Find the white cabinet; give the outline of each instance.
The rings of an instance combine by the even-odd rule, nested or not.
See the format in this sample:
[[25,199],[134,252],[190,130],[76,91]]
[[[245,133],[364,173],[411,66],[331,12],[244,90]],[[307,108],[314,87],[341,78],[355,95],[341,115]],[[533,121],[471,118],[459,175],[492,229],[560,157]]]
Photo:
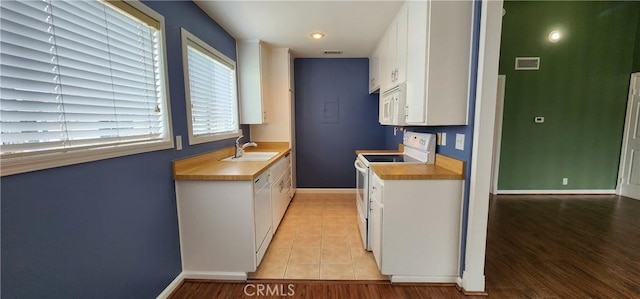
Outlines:
[[370,224],[369,226],[371,230],[370,236],[371,236],[370,244],[374,257],[379,269],[382,269],[382,247],[383,225],[383,200],[382,196],[383,184],[381,180],[373,180],[372,185],[370,199],[371,208],[370,211]]
[[288,142],[292,143],[293,135],[293,125],[295,124],[293,116],[294,111],[291,84],[291,57],[289,48],[273,48],[269,50],[269,69],[267,78],[264,82],[268,85],[269,95],[263,102],[264,110],[269,112],[269,121],[262,124],[251,125],[251,140],[258,142],[262,141],[277,142]]
[[[245,280],[248,272],[254,272],[262,260],[277,227],[276,218],[278,224],[291,199],[291,193],[286,190],[286,183],[291,180],[290,157],[286,155],[257,177],[250,181],[203,181],[177,180],[175,184],[183,271],[190,274],[196,274],[203,278]],[[277,180],[271,176],[277,173],[281,174]],[[278,198],[272,198],[274,187]]]
[[389,26],[380,42],[381,52],[381,87],[381,94],[396,85],[406,80],[407,52],[407,40],[408,36],[407,29],[408,24],[407,17],[408,17],[407,4],[405,3],[401,8],[393,21]]
[[375,173],[372,177],[372,207],[370,220],[372,248],[376,261],[382,274],[391,275],[391,282],[455,282],[458,275],[461,226],[463,180],[381,180]]
[[472,35],[473,1],[411,1],[407,2],[408,7],[407,72],[407,125],[424,125],[428,126],[443,125],[467,125],[467,120],[470,71],[470,64]]
[[290,183],[291,185],[291,163],[290,154],[287,154],[273,166],[270,168],[272,181],[271,189],[272,215],[272,225],[274,233],[277,229],[287,209],[292,197]]
[[238,63],[238,81],[240,109],[240,124],[261,124],[267,122],[267,113],[266,104],[269,94],[269,86],[268,82],[269,74],[269,58],[270,50],[264,43],[258,40],[242,40],[237,42]]
[[373,93],[380,89],[380,73],[381,69],[380,44],[378,44],[372,54],[369,58],[369,94]]
[[[268,53],[269,69],[266,84],[268,85],[269,95],[263,102],[263,109],[269,112],[269,121],[265,123],[250,125],[250,139],[259,143],[262,142],[289,142],[292,149],[293,162],[295,159],[295,105],[293,87],[293,60],[289,48],[271,48]],[[295,177],[295,164],[292,164],[293,177]]]

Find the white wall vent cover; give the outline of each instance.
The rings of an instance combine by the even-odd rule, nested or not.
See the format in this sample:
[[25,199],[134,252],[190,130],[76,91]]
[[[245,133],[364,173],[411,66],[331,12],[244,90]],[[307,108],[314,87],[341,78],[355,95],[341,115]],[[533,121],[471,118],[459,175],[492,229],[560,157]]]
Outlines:
[[515,70],[539,70],[540,62],[540,57],[516,57],[515,62]]
[[324,50],[324,54],[327,55],[340,55],[344,52],[341,50]]

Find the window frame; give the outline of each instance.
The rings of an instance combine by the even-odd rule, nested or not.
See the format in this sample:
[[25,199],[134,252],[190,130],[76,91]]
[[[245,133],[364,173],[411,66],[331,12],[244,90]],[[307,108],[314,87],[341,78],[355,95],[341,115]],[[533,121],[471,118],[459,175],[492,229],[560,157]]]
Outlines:
[[[242,135],[239,120],[239,104],[237,63],[223,53],[219,51],[185,29],[181,27],[182,52],[185,98],[187,118],[188,136],[189,145],[193,145],[238,137]],[[193,132],[193,122],[191,104],[188,57],[188,47],[190,42],[202,50],[209,52],[204,54],[215,60],[221,59],[224,63],[233,64],[235,76],[235,103],[234,108],[235,116],[236,130],[232,132],[228,132],[195,136]]]
[[137,0],[127,0],[126,3],[148,17],[158,22],[159,35],[160,39],[159,43],[160,71],[164,87],[164,107],[163,120],[166,125],[165,139],[157,140],[148,140],[125,142],[114,144],[95,145],[82,147],[57,149],[9,154],[0,157],[0,176],[5,176],[77,164],[125,156],[174,148],[168,69],[167,61],[166,32],[164,16]]

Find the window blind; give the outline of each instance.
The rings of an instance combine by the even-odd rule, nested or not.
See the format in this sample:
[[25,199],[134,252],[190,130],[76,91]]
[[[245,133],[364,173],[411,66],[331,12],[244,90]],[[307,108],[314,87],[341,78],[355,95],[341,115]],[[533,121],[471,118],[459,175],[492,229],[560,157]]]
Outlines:
[[160,44],[160,31],[135,18],[99,1],[0,1],[0,114],[2,155],[28,152],[69,150],[80,147],[93,147],[141,141],[146,142],[166,138],[167,131],[163,77],[161,73]]
[[189,40],[187,47],[189,88],[189,95],[191,107],[191,116],[193,136],[199,136],[233,132],[238,131],[237,116],[236,81],[234,64],[219,57]]

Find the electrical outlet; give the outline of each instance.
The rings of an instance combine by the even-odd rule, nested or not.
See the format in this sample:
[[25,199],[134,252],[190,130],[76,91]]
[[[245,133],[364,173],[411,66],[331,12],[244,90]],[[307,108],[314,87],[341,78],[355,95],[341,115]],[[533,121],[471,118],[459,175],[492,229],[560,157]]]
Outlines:
[[441,146],[446,146],[446,142],[447,138],[446,135],[447,137],[446,133],[442,132],[444,133],[441,133]]
[[182,150],[183,146],[182,143],[182,139],[181,135],[178,135],[174,138],[176,138],[176,149],[178,150]]
[[563,178],[562,181],[562,185],[568,185],[568,178]]
[[456,134],[456,138],[455,149],[460,150],[464,150],[464,143],[465,135],[463,134]]

